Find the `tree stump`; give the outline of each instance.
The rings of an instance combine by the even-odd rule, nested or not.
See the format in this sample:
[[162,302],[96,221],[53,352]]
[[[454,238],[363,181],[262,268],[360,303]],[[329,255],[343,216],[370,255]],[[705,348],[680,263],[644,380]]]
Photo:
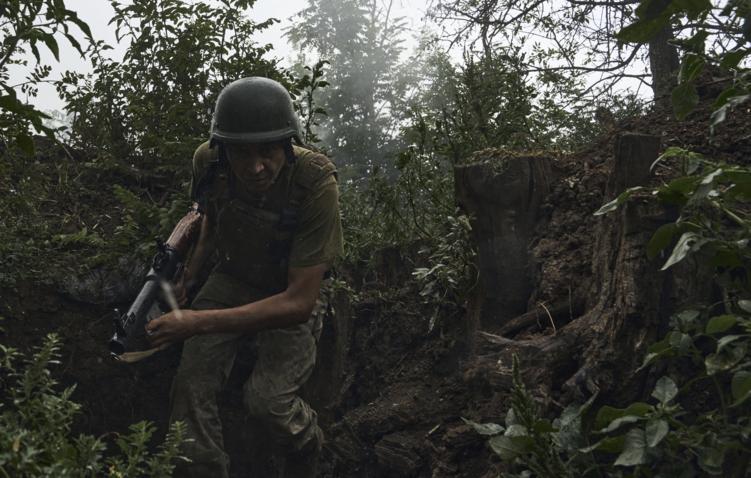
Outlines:
[[499,325],[525,312],[533,286],[531,276],[528,248],[539,213],[540,204],[549,190],[552,172],[549,158],[531,155],[525,156],[515,156],[500,150],[490,149],[475,153],[468,163],[455,166],[455,193],[458,204],[471,218],[473,237],[478,250],[477,264],[479,272],[481,292],[481,305],[480,321],[483,326]]
[[[468,376],[507,388],[513,355],[519,355],[528,384],[537,390],[539,395],[551,398],[554,390],[568,394],[591,393],[596,389],[607,391],[617,386],[625,395],[638,393],[640,384],[634,380],[633,372],[642,362],[647,346],[656,338],[662,320],[668,316],[675,305],[670,291],[673,286],[670,274],[659,272],[661,261],[650,261],[646,254],[646,246],[656,227],[667,220],[665,208],[634,198],[614,212],[603,216],[592,231],[594,242],[591,261],[593,265],[584,312],[551,335],[539,335],[526,340],[515,340],[482,332],[477,333],[476,356],[470,366]],[[605,201],[612,199],[626,188],[644,184],[649,180],[650,166],[657,157],[660,141],[658,137],[639,134],[624,134],[617,138],[611,176],[608,178]],[[582,218],[595,211],[582,211]],[[524,322],[523,317],[513,322]],[[480,227],[478,233],[486,232]]]

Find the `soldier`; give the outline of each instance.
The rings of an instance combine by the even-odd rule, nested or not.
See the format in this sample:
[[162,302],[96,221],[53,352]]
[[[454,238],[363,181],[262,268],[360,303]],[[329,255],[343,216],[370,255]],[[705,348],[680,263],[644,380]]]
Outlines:
[[285,453],[284,477],[314,476],[323,438],[315,411],[297,394],[313,369],[323,310],[321,291],[325,275],[343,248],[335,168],[326,157],[291,143],[294,138],[300,144],[299,124],[289,95],[284,86],[267,78],[249,77],[230,83],[219,95],[213,117],[210,141],[199,146],[194,155],[191,195],[205,209],[199,240],[176,288],[181,297],[212,254],[216,262],[189,309],[166,314],[148,323],[147,331],[154,346],[184,340],[182,359],[171,390],[171,421],[185,421],[191,441],[185,444],[184,452],[192,461],[179,476],[228,477],[228,464],[217,406],[217,394],[227,379],[240,344],[251,335],[257,349],[257,360],[243,391],[248,413],[267,427],[258,433],[268,433]]

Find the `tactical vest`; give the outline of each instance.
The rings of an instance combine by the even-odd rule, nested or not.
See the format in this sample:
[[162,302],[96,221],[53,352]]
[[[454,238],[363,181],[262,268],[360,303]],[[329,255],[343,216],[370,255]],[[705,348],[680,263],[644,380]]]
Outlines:
[[325,156],[303,148],[293,147],[296,159],[293,163],[286,163],[272,187],[264,193],[255,193],[244,190],[241,183],[235,179],[226,166],[210,172],[211,184],[205,194],[206,205],[216,216],[215,221],[217,261],[213,271],[230,275],[268,294],[279,293],[287,288],[288,259],[295,234],[299,226],[300,209],[314,189],[327,184],[326,180],[333,181],[336,173],[333,163]]

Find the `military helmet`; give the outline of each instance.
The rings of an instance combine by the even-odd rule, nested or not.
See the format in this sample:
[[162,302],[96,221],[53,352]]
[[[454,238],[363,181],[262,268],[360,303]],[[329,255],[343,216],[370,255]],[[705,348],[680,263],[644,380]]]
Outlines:
[[279,82],[263,77],[247,77],[232,82],[221,91],[217,99],[211,123],[211,141],[226,143],[258,143],[275,141],[287,138],[294,138],[301,143],[298,120],[288,91]]

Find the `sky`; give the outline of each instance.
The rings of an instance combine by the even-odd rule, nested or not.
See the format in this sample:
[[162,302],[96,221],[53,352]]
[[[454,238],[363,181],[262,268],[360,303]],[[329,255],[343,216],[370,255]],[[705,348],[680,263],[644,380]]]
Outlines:
[[[256,21],[262,21],[272,17],[277,18],[281,21],[257,36],[257,42],[262,44],[273,43],[274,47],[273,56],[284,60],[293,57],[293,51],[283,35],[285,28],[291,25],[290,18],[307,6],[307,0],[257,0],[250,12],[250,17]],[[104,41],[115,48],[111,53],[114,58],[121,58],[127,46],[117,44],[113,27],[107,24],[113,13],[109,0],[66,0],[66,7],[76,12],[90,27],[95,39]],[[64,39],[60,39],[60,62],[56,61],[52,55],[44,48],[40,48],[43,62],[53,67],[51,79],[58,79],[64,71],[69,70],[81,72],[87,72],[92,69]],[[406,17],[411,28],[417,31],[423,20],[426,2],[422,0],[393,0],[394,15]],[[63,110],[63,104],[52,85],[40,85],[38,97],[29,99],[42,111]],[[23,81],[27,72],[19,68],[11,69],[11,84]]]

